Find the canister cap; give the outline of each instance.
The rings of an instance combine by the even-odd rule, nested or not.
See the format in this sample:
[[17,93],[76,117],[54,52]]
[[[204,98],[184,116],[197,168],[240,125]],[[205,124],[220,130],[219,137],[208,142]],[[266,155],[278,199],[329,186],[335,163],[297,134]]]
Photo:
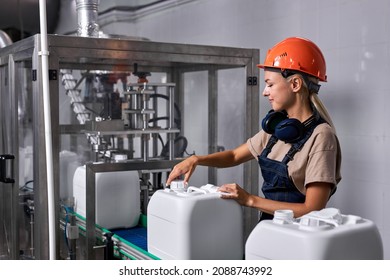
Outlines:
[[183,190],[183,191],[187,189],[187,185],[184,182],[184,180],[173,180],[170,185],[170,189],[175,190]]
[[289,224],[293,223],[294,218],[294,214],[292,210],[288,210],[276,210],[274,213],[274,215],[273,222],[279,224]]
[[122,162],[127,160],[128,158],[127,154],[114,154],[114,161],[117,162]]

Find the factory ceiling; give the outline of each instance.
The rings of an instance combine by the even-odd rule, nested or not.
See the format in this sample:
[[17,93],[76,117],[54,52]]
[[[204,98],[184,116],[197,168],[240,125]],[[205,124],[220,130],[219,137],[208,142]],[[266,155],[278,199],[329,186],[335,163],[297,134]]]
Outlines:
[[[0,10],[0,29],[8,34],[14,42],[40,32],[39,8],[39,1],[35,0],[1,0],[2,4],[2,8]],[[163,5],[170,2],[179,3],[177,0],[134,0],[130,1],[126,0],[100,0],[99,5],[99,16],[106,17],[113,13],[129,13],[133,15],[143,10],[148,10],[153,12],[153,8]],[[54,33],[56,29],[58,22],[61,8],[66,5],[72,5],[71,1],[74,1],[74,7],[77,0],[46,0],[47,22],[47,29],[48,33]]]

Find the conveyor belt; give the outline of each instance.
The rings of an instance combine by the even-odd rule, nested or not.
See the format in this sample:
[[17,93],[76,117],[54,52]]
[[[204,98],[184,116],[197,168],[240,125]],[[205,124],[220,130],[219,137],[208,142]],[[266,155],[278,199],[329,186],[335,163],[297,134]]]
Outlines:
[[112,232],[123,239],[133,244],[146,251],[147,251],[147,230],[146,228],[141,226],[137,226],[137,227],[126,229],[111,230],[111,233]]
[[[114,254],[118,257],[123,259],[146,260],[155,260],[160,259],[155,256],[147,252],[147,230],[146,226],[147,224],[145,215],[140,215],[139,225],[135,227],[126,229],[115,229],[109,230],[96,225],[96,235],[97,239],[103,240],[103,234],[106,232],[111,232],[115,234],[112,238],[115,244],[114,249]],[[85,232],[85,218],[76,213],[73,213],[76,215],[78,224],[82,232]]]

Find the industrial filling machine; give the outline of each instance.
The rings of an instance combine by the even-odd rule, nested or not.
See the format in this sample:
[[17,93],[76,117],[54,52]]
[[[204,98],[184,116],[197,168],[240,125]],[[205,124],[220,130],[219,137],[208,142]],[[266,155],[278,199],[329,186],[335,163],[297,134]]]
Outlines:
[[[230,127],[237,142],[242,143],[259,130],[259,95],[258,76],[259,50],[238,48],[167,43],[121,38],[102,38],[48,35],[50,96],[55,215],[56,254],[58,259],[100,259],[104,258],[141,259],[156,259],[148,251],[119,235],[119,230],[135,228],[142,231],[146,224],[148,202],[153,193],[163,188],[167,175],[173,166],[192,153],[202,154],[220,151],[224,142],[221,129],[226,114],[235,119],[238,127]],[[43,100],[40,33],[0,49],[0,122],[1,126],[0,149],[0,259],[48,259],[49,236],[47,180]],[[252,193],[258,193],[259,179],[257,162],[251,161],[236,169],[230,176]],[[198,179],[203,183],[224,183],[224,171],[214,168],[199,170]],[[246,237],[257,223],[257,210],[244,209],[244,232]],[[132,212],[135,217],[131,224],[123,224],[119,217],[125,212]],[[229,106],[233,106],[236,99],[242,104],[239,114],[229,115]],[[197,126],[199,117],[205,120]]]

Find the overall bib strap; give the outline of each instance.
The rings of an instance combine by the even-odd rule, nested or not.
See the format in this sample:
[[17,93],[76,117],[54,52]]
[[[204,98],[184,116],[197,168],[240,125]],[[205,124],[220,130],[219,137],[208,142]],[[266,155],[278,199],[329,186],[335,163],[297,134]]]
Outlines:
[[293,144],[292,145],[290,149],[285,156],[282,161],[282,162],[286,164],[293,159],[293,158],[298,151],[300,151],[304,144],[305,144],[312,134],[314,130],[317,126],[318,125],[325,122],[322,118],[319,118],[316,122],[312,123],[307,129],[305,134],[303,138],[297,142]]
[[274,135],[272,135],[268,141],[266,147],[265,147],[260,155],[260,157],[267,157],[268,155],[271,151],[273,147],[276,143],[278,140],[278,138]]

